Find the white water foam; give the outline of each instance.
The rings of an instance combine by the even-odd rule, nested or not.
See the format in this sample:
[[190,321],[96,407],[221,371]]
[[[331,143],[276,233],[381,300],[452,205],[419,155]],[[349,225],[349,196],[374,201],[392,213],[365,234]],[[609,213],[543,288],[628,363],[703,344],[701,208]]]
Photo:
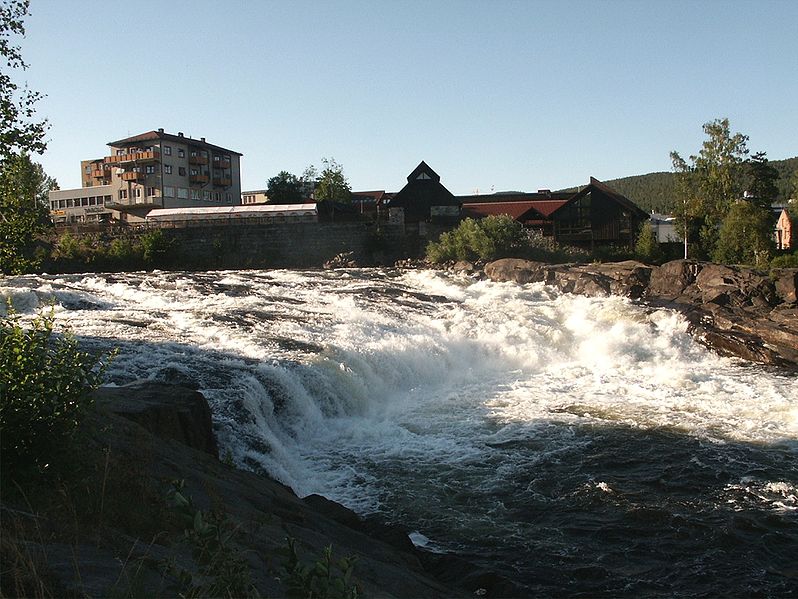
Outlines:
[[110,372],[114,381],[180,376],[198,383],[212,405],[220,443],[239,465],[268,472],[302,494],[321,493],[363,512],[378,511],[386,500],[380,472],[408,469],[423,474],[431,484],[448,484],[434,478],[442,465],[459,473],[471,484],[489,489],[519,467],[530,468],[533,463],[491,465],[492,448],[545,440],[533,459],[554,459],[563,448],[578,442],[569,426],[587,425],[669,430],[711,442],[794,443],[798,436],[797,380],[711,354],[688,336],[684,319],[668,311],[650,311],[621,298],[592,298],[564,295],[541,284],[523,285],[476,282],[430,271],[412,271],[398,277],[377,272],[328,273],[239,271],[198,275],[165,273],[21,278],[6,280],[0,293],[11,295],[17,310],[29,314],[52,299],[58,321],[81,336],[124,345]]

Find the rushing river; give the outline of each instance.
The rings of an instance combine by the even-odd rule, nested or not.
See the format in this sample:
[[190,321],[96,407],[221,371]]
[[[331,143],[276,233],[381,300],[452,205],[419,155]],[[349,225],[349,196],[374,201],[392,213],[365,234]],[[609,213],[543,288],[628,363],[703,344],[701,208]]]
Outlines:
[[196,384],[210,401],[221,450],[243,468],[270,474],[302,495],[320,493],[363,514],[376,514],[411,531],[414,542],[434,551],[455,553],[506,576],[535,596],[780,596],[798,593],[798,377],[716,356],[690,339],[684,319],[667,311],[653,311],[620,298],[597,299],[566,295],[541,285],[498,284],[429,271],[349,270],[345,271],[247,271],[17,277],[0,281],[0,289],[25,316],[54,301],[57,326],[68,326],[91,349],[120,348],[108,374],[113,385],[144,378]]

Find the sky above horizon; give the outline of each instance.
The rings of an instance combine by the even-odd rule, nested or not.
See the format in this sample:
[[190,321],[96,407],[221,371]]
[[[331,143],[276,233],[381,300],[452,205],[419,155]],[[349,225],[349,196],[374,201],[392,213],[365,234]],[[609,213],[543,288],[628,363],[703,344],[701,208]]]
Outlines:
[[703,123],[728,116],[733,131],[749,135],[749,148],[775,160],[798,156],[798,3],[785,0],[743,1],[469,1],[272,2],[253,0],[141,0],[122,3],[82,0],[32,0],[21,51],[30,68],[14,78],[47,95],[37,106],[37,114],[50,120],[48,151],[38,160],[63,188],[80,187],[80,160],[107,155],[107,142],[158,128],[207,141],[242,153],[242,190],[265,188],[267,180],[283,169],[296,174],[327,156],[340,162],[353,190],[399,190],[420,160],[426,161],[454,194],[515,190],[558,189],[587,183],[590,176],[603,180],[671,169],[669,152],[676,149],[685,157],[700,150]]

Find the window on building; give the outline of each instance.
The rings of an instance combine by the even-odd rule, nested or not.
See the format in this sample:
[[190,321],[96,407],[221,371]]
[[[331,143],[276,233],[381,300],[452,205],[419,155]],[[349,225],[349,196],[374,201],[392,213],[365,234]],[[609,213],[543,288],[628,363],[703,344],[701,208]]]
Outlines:
[[181,158],[185,158],[185,150],[181,148],[179,148],[178,151],[178,156]]
[[86,174],[90,174],[91,170],[91,166],[89,165],[88,164],[85,168],[85,172]]
[[198,169],[194,168],[193,167],[190,171],[191,176],[197,176],[199,173]]
[[172,186],[164,186],[164,196],[167,197],[175,197],[175,188]]
[[169,165],[165,164],[164,166],[164,170],[165,174],[172,174],[172,165]]
[[117,149],[116,151],[116,155],[119,156],[126,154],[124,149]]
[[199,200],[201,199],[201,195],[200,190],[195,189],[191,189],[190,191],[192,200]]
[[154,174],[155,172],[155,166],[153,165],[147,165],[145,168],[146,175],[147,174]]
[[89,201],[88,203],[89,198],[87,197],[83,197],[85,198],[81,198],[80,203],[81,206],[85,206],[84,207],[89,205]]
[[149,197],[156,196],[156,187],[148,187],[147,190],[147,194]]
[[89,206],[95,206],[96,204],[96,197],[89,197]]
[[178,172],[179,176],[186,176],[186,168],[184,167],[178,167]]
[[66,200],[58,200],[58,207],[62,209],[65,208],[66,208]]
[[177,190],[177,197],[180,199],[188,199],[188,189],[186,188],[178,187]]
[[122,199],[127,199],[128,195],[128,191],[126,189],[123,189],[119,190],[119,198]]
[[230,192],[226,192],[226,196],[225,197],[227,203],[232,202],[232,195]]
[[192,157],[196,157],[198,156],[198,152],[195,150],[191,150],[190,155]]
[[163,146],[164,154],[164,155],[171,156],[172,154],[172,150],[171,146],[165,145]]
[[203,191],[203,199],[206,201],[210,201],[211,199],[211,192],[209,191]]
[[136,187],[134,190],[134,195],[136,198],[140,198],[142,189],[141,187]]
[[101,204],[109,203],[111,201],[111,197],[112,196],[108,195],[101,198],[98,198],[98,203]]
[[214,201],[219,202],[221,201],[221,193],[219,192],[214,192]]

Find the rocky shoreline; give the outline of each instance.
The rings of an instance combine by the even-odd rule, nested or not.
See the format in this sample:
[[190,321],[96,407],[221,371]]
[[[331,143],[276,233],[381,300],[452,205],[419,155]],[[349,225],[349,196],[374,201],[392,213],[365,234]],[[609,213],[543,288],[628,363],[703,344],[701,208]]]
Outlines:
[[[132,529],[112,520],[74,533],[68,521],[50,514],[28,514],[37,519],[36,533],[18,538],[55,596],[96,597],[119,596],[172,596],[180,582],[162,568],[166,562],[175,564],[195,582],[205,579],[180,530],[175,530],[158,497],[164,498],[175,481],[181,481],[183,492],[203,514],[222,514],[228,529],[234,531],[228,543],[235,557],[244,559],[252,586],[260,597],[282,597],[288,594],[280,569],[288,538],[294,539],[300,561],[312,566],[330,546],[336,563],[342,558],[356,558],[351,581],[361,597],[435,598],[473,596],[500,597],[524,595],[512,582],[455,556],[426,552],[415,547],[404,529],[369,518],[362,518],[345,507],[316,494],[301,499],[289,488],[273,479],[240,470],[219,459],[209,407],[202,393],[185,386],[144,380],[117,387],[103,387],[94,392],[95,406],[86,425],[89,447],[108,457],[123,485],[132,490],[127,509],[134,513],[142,507],[138,502],[157,504],[147,509],[159,517]],[[25,506],[3,502],[0,506],[7,514],[27,513]],[[150,493],[136,498],[133,489],[149,488]],[[148,527],[160,531],[153,537]]]
[[[555,265],[519,259],[507,258],[484,265],[484,274],[493,281],[540,282],[554,286],[564,292],[595,296],[618,295],[631,298],[651,307],[676,309],[687,317],[690,331],[697,340],[722,355],[733,356],[758,363],[798,370],[798,269],[781,269],[765,273],[748,268],[688,260],[671,261],[660,266],[652,266],[633,261],[615,263]],[[468,272],[476,269],[473,265],[459,263],[453,266],[455,271]]]

